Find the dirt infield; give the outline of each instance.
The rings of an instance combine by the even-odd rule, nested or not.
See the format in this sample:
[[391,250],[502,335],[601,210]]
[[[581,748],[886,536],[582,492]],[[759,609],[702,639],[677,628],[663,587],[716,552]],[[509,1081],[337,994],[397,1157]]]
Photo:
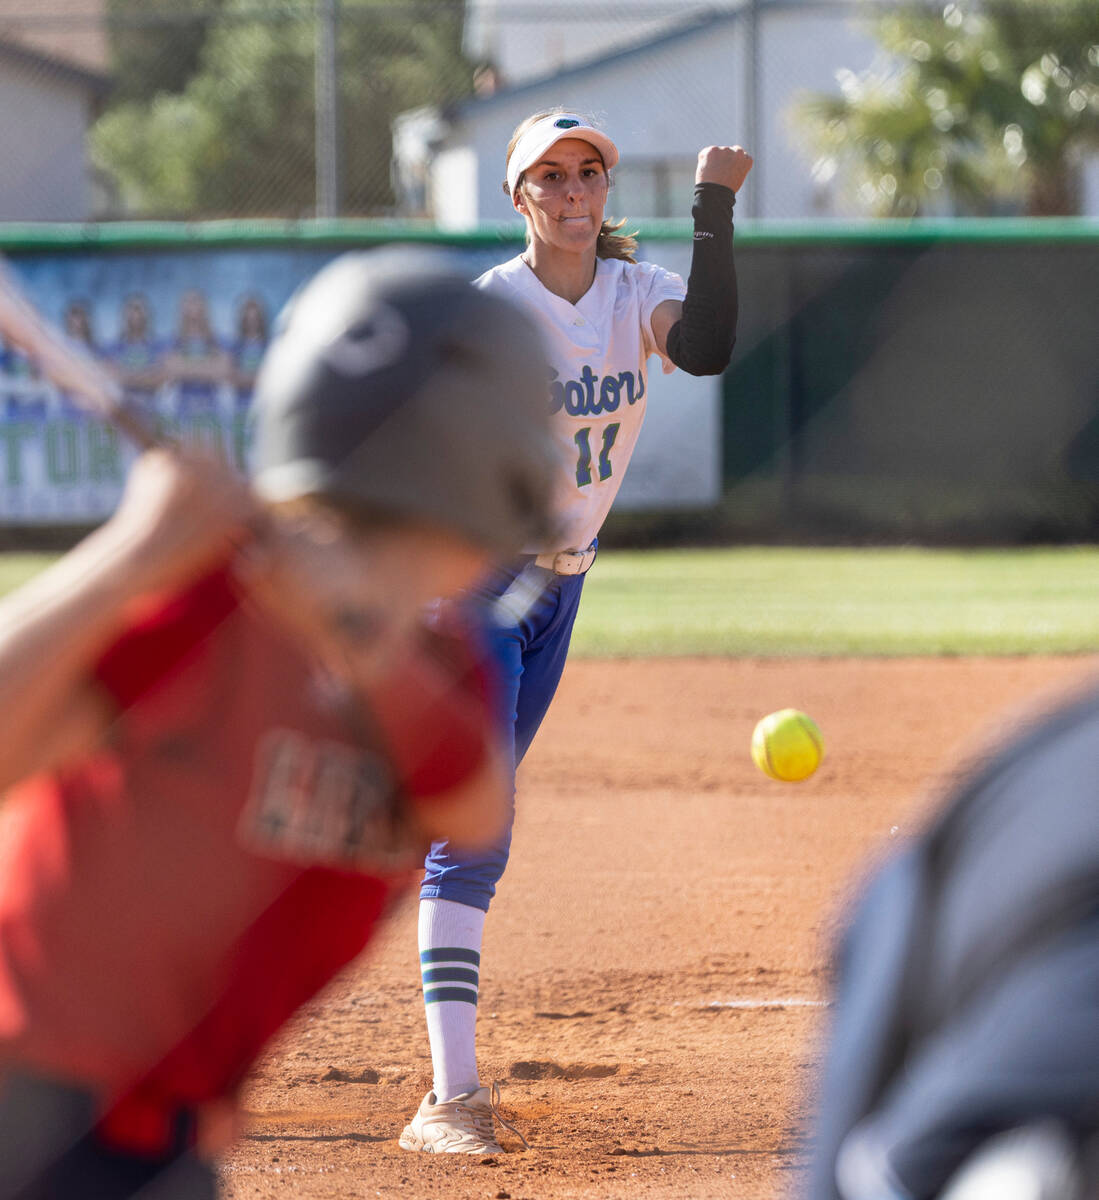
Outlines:
[[[486,929],[479,1021],[482,1077],[503,1082],[503,1110],[528,1136],[532,1149],[484,1161],[403,1153],[395,1140],[430,1083],[411,897],[396,914],[380,946],[308,1009],[260,1064],[247,1090],[248,1131],[222,1168],[223,1194],[232,1198],[405,1196],[456,1200],[563,1200],[567,1197],[732,1197],[765,1200],[796,1193],[817,1044],[825,1013],[827,944],[856,867],[919,825],[933,789],[959,760],[1003,728],[1024,698],[1068,687],[1091,671],[1090,659],[573,662],[520,780],[519,814],[512,860]],[[815,778],[801,785],[774,784],[755,771],[746,749],[757,716],[791,704],[811,712],[824,731],[829,755]]]

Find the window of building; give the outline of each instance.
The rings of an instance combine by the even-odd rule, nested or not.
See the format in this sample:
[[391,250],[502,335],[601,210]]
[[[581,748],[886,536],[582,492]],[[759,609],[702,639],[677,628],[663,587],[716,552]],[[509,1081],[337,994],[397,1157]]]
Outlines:
[[693,192],[696,158],[642,159],[631,158],[620,161],[612,173],[614,185],[607,204],[607,213],[634,219],[657,219],[689,216]]

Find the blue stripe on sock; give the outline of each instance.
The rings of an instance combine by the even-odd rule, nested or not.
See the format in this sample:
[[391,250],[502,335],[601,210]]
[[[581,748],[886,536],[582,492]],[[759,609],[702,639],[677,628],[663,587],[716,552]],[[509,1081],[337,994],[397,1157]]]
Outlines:
[[421,964],[428,964],[440,962],[465,962],[479,967],[480,957],[478,952],[473,950],[459,947],[444,947],[425,950],[421,952],[420,957]]
[[471,989],[456,987],[440,987],[424,991],[424,1005],[446,1001],[466,1002],[476,1006],[478,1001],[478,993]]
[[431,968],[422,971],[423,984],[444,983],[467,983],[477,987],[479,983],[479,974],[477,970],[458,967],[447,967],[443,968]]

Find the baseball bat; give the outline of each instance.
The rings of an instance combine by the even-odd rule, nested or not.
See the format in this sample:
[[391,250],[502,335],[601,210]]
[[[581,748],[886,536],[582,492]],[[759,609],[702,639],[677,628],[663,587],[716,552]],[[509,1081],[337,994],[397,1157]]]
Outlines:
[[494,622],[501,626],[518,626],[531,614],[553,580],[553,572],[530,563],[519,571],[506,589],[495,598],[490,607],[491,616]]
[[87,351],[46,320],[27,298],[8,267],[0,260],[0,332],[10,344],[27,354],[50,381],[70,395],[87,411],[111,423],[143,450],[165,443],[150,421],[127,407],[122,387]]

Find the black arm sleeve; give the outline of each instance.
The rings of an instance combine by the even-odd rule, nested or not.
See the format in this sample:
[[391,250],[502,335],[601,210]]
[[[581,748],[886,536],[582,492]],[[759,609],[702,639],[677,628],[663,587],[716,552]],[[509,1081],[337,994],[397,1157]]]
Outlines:
[[732,217],[735,195],[731,189],[716,183],[696,184],[693,208],[694,230],[692,261],[682,316],[671,328],[667,337],[667,354],[673,363],[688,373],[697,376],[720,374],[728,366],[735,341],[738,310],[738,296],[733,250],[733,230]]

